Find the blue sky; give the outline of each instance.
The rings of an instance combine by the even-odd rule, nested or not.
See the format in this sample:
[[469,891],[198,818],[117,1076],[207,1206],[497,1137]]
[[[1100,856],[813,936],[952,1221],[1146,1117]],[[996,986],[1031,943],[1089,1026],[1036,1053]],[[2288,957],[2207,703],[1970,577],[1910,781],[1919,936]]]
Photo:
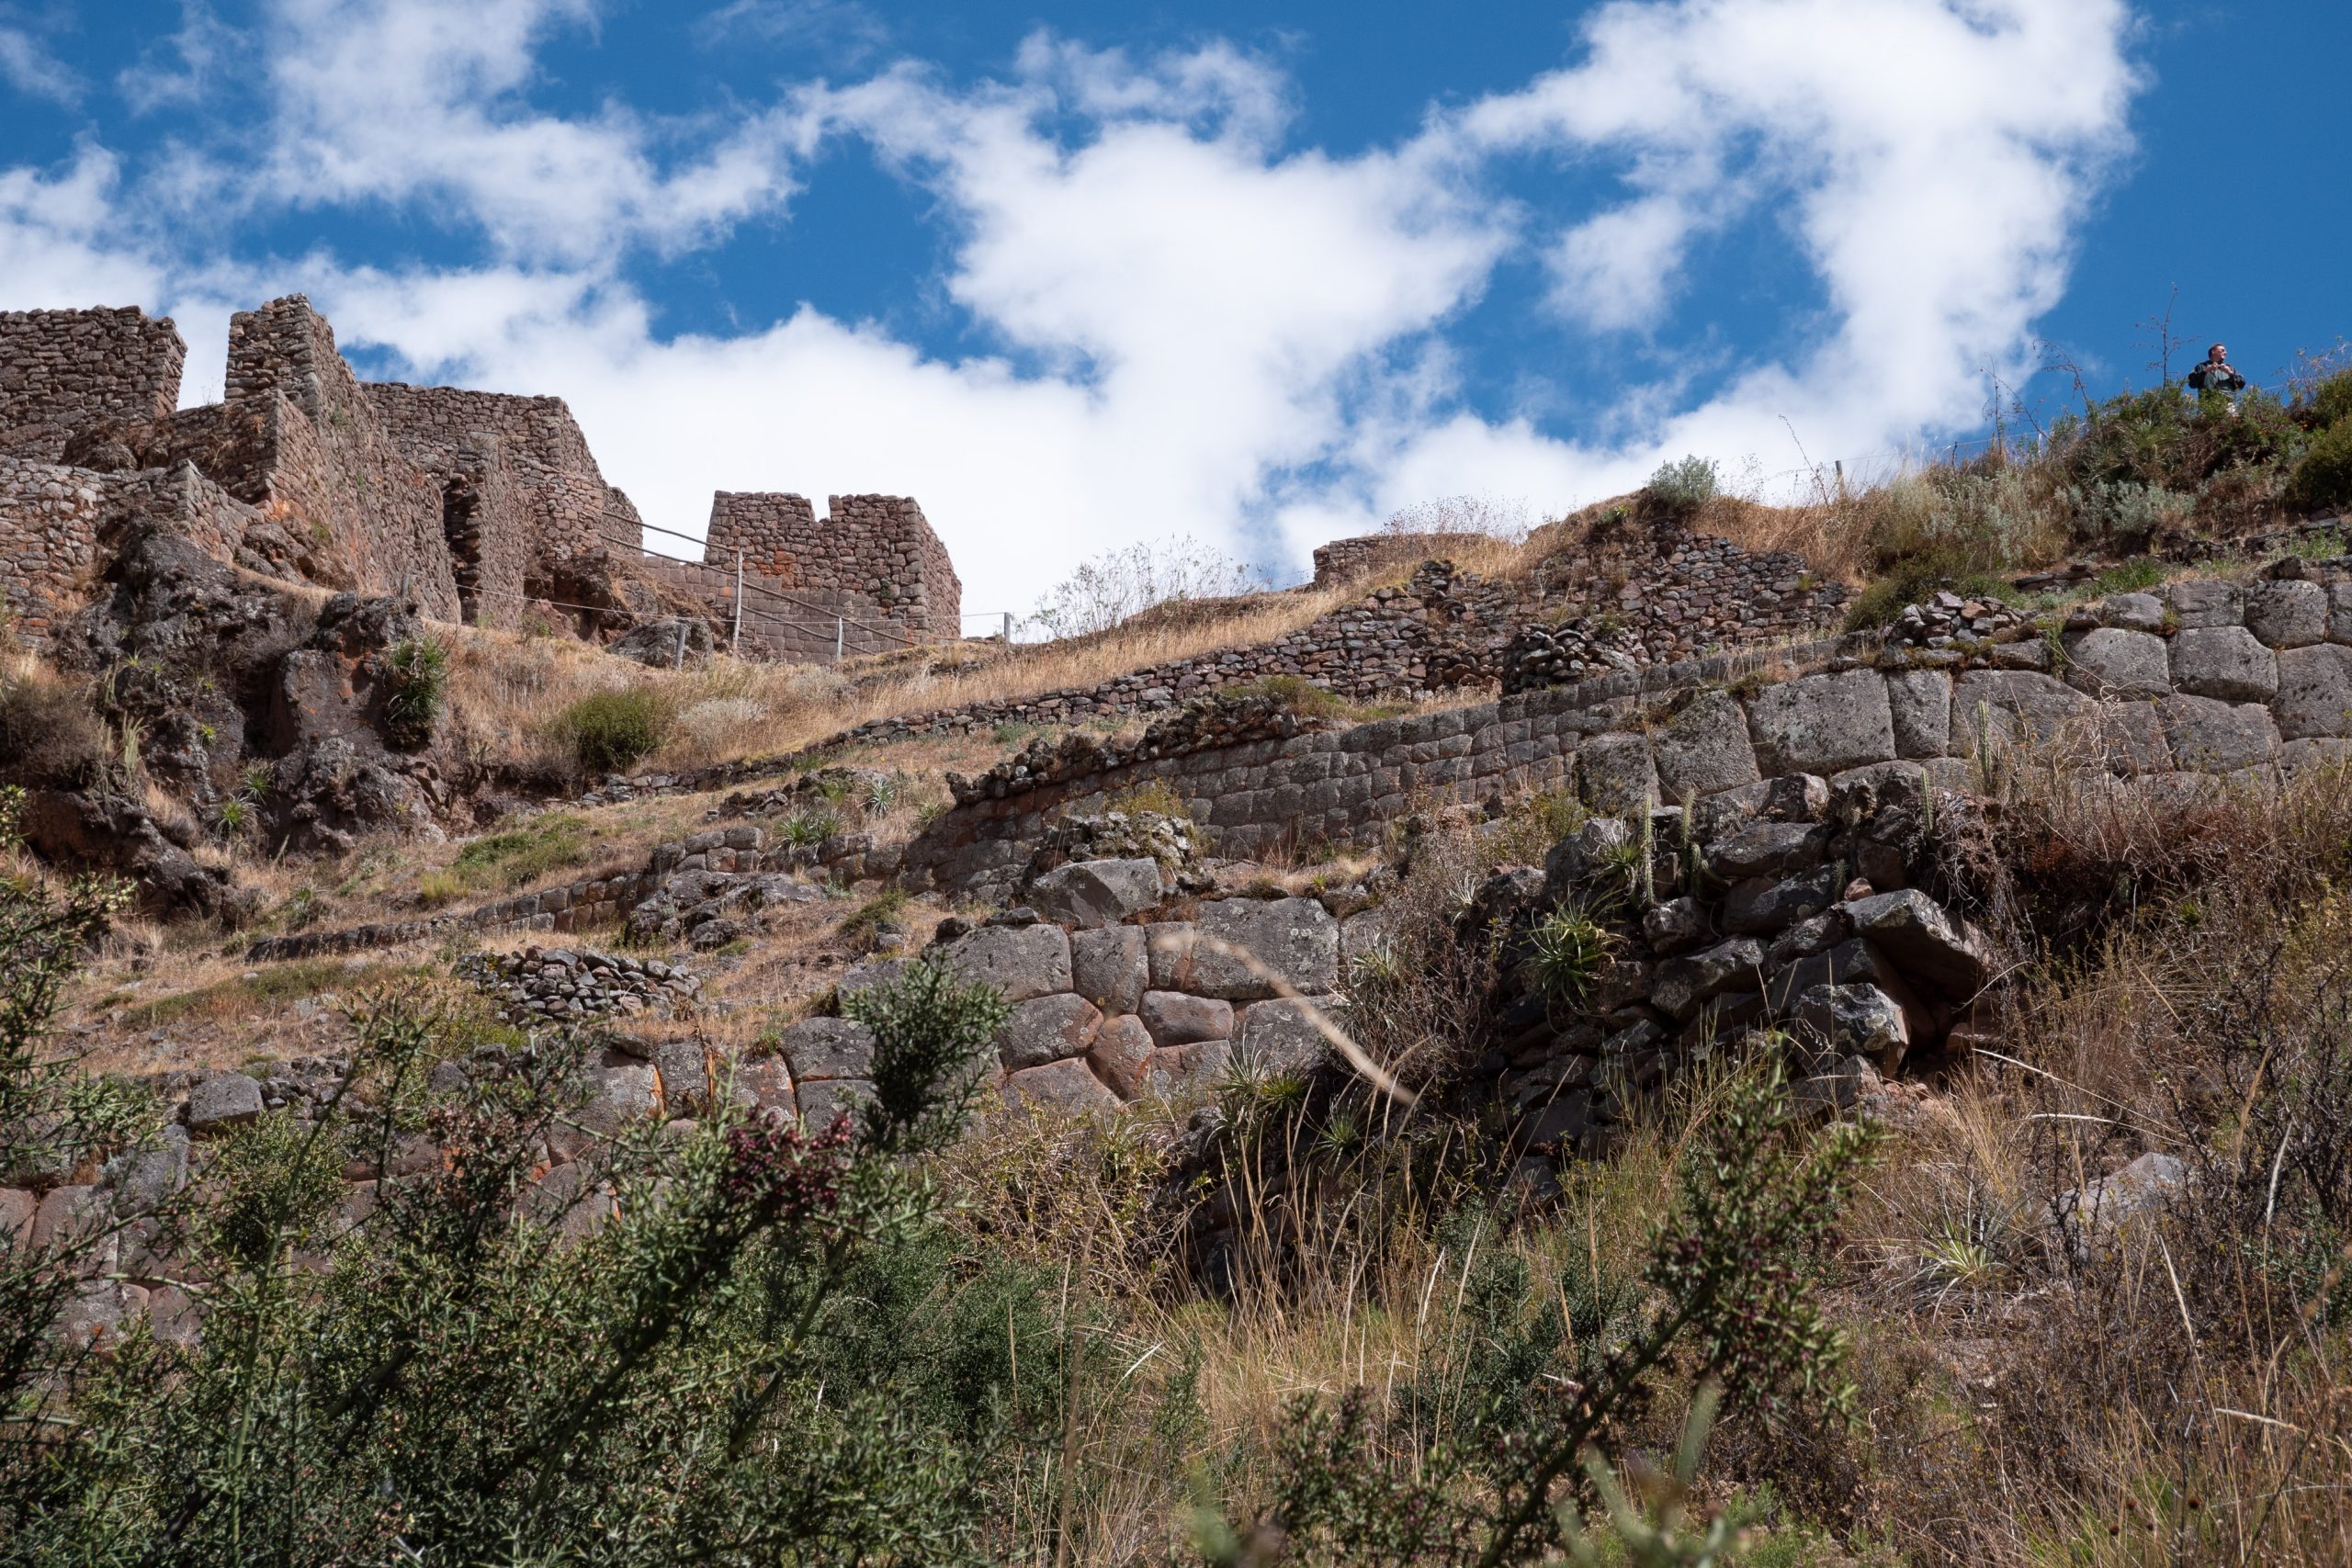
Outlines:
[[1632,487],[1664,457],[1699,450],[1767,494],[1808,459],[1875,472],[1978,428],[1996,377],[2046,415],[2064,405],[2072,378],[2034,372],[2055,347],[2102,393],[2152,378],[2146,319],[2167,308],[2185,339],[2227,338],[2247,373],[2269,380],[2352,328],[2341,288],[2348,216],[2327,143],[2352,18],[2342,4],[2093,0],[1623,0],[1613,5],[871,5],[832,0],[0,0],[0,308],[133,302],[173,314],[192,344],[188,400],[216,394],[228,311],[300,288],[322,306],[364,373],[566,396],[606,468],[657,524],[698,533],[713,488],[914,493],[951,545],[975,613],[1023,608],[1084,556],[1181,533],[1292,575],[1314,544],[1453,494],[1537,518]]

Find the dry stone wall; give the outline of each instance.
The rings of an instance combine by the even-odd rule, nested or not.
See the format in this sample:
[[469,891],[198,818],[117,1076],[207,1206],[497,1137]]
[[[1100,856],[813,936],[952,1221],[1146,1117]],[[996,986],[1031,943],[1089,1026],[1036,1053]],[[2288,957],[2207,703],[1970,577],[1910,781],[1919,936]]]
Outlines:
[[0,454],[57,461],[73,434],[101,423],[146,423],[169,415],[176,405],[186,347],[170,319],[151,319],[137,308],[0,312]]
[[2352,749],[2352,568],[2312,569],[2293,559],[2252,586],[2214,580],[2184,581],[2157,594],[2123,594],[2074,613],[2053,638],[2018,627],[1996,643],[1962,630],[1941,647],[1875,647],[1857,637],[1831,646],[1814,672],[1743,693],[1708,683],[1736,678],[1731,661],[1621,676],[1345,729],[1109,763],[1098,772],[1061,777],[1018,761],[960,790],[968,801],[937,820],[907,852],[910,878],[961,892],[1003,889],[1057,814],[1094,810],[1125,788],[1161,783],[1184,798],[1216,854],[1250,855],[1280,848],[1376,840],[1396,819],[1421,806],[1486,802],[1509,793],[1572,788],[1596,811],[1628,812],[1645,801],[1705,803],[1796,773],[1840,780],[1873,769],[1912,770],[1951,788],[1966,785],[1993,753],[2027,742],[2090,780],[2177,801],[2222,783],[2269,791],[2302,770],[2341,761]]
[[441,486],[443,534],[469,620],[513,621],[527,593],[549,579],[548,562],[639,543],[642,532],[632,505],[605,482],[581,430],[561,398],[512,396],[452,389],[379,382],[363,389],[400,450]]
[[[810,590],[846,596],[831,613],[842,615],[854,602],[869,605],[857,618],[874,623],[887,634],[876,640],[884,646],[955,638],[960,635],[960,584],[946,551],[912,498],[875,495],[830,496],[827,518],[818,520],[810,502],[797,494],[721,492],[715,496],[706,538],[705,561],[731,573],[739,551],[749,579],[808,599]],[[801,607],[758,596],[744,604],[746,625],[782,622],[808,617]]]
[[36,643],[47,638],[56,620],[87,595],[105,559],[107,542],[130,521],[158,520],[217,554],[227,554],[259,515],[187,466],[119,475],[0,456],[0,596],[17,633]]
[[[1553,547],[1524,578],[1499,581],[1456,571],[1444,560],[1427,561],[1404,586],[1385,588],[1265,644],[1224,649],[1141,669],[1093,686],[868,722],[837,738],[834,743],[886,742],[926,735],[985,732],[1006,723],[1053,727],[1170,710],[1220,690],[1283,676],[1306,680],[1352,700],[1419,699],[1442,691],[1492,687],[1500,682],[1510,643],[1531,622],[1579,622],[1613,648],[1623,663],[1665,663],[1803,636],[1838,620],[1846,600],[1843,585],[1815,580],[1795,556],[1749,552],[1727,541],[1666,523],[1601,531],[1582,538],[1556,536]],[[1395,536],[1374,536],[1371,544],[1385,548]],[[1351,560],[1378,560],[1378,547]]]

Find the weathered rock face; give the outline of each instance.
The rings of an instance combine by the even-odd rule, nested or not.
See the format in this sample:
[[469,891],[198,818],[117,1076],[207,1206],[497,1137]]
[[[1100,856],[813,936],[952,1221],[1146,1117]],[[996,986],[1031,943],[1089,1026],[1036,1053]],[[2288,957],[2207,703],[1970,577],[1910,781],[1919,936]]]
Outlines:
[[642,623],[608,645],[608,651],[639,663],[657,668],[691,667],[707,663],[714,652],[714,641],[707,623],[697,617],[662,617]]
[[[1762,1038],[1786,1043],[1800,1077],[1884,1073],[1945,1055],[1956,1027],[1988,1010],[1998,966],[1984,937],[1919,885],[1939,874],[1929,824],[1965,820],[1974,807],[1963,795],[1930,794],[1916,767],[1851,772],[1834,785],[1817,777],[1785,775],[1711,813],[1686,836],[1680,807],[1654,807],[1650,823],[1590,822],[1555,850],[1545,873],[1521,868],[1498,874],[1473,899],[1470,918],[1500,925],[1505,981],[1494,1003],[1493,1050],[1474,1068],[1472,1099],[1493,1099],[1513,1126],[1520,1149],[1554,1153],[1602,1144],[1643,1092],[1717,1052],[1752,1050]],[[1610,925],[1611,952],[1599,969],[1569,985],[1535,964],[1535,931],[1558,908],[1620,911]],[[1640,844],[1653,846],[1646,877],[1640,869]],[[1835,731],[1796,722],[1790,733]]]
[[[140,733],[142,763],[157,781],[207,816],[232,798],[245,796],[267,843],[297,852],[347,849],[359,833],[388,830],[436,838],[457,805],[426,738],[398,732],[388,711],[395,649],[424,636],[413,604],[337,594],[312,614],[293,599],[247,582],[185,538],[152,526],[128,535],[114,563],[111,591],[61,628],[53,651],[61,666],[95,676],[106,716]],[[266,789],[253,788],[256,768],[267,778]]]

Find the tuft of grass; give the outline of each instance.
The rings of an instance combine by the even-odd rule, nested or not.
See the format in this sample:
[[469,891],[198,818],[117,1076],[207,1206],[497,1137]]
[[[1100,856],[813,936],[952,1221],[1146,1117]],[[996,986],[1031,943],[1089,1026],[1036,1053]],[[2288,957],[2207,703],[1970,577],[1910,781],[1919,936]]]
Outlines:
[[123,1016],[137,1027],[155,1027],[175,1022],[230,1019],[251,1011],[266,1010],[330,992],[340,994],[431,976],[432,970],[413,964],[372,963],[352,970],[336,959],[312,959],[274,965],[177,995],[132,1003],[121,1009]]
[[552,873],[585,863],[595,833],[587,818],[571,813],[548,813],[519,827],[483,836],[465,844],[446,873],[428,876],[420,883],[421,893],[429,884],[435,893],[447,892],[448,896],[491,888],[515,888]]
[[593,775],[623,773],[653,755],[662,745],[674,723],[675,710],[672,698],[660,690],[642,686],[592,694],[574,702],[559,715],[552,727],[577,767]]

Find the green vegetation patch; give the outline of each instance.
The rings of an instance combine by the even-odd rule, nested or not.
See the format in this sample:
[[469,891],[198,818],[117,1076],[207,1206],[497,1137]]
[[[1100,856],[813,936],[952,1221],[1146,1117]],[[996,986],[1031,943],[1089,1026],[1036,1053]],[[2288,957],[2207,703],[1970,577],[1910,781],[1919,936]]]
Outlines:
[[563,749],[582,770],[594,775],[624,772],[654,754],[667,739],[675,721],[675,705],[665,694],[641,687],[592,694],[571,704],[556,719],[551,728]]
[[150,1001],[125,1001],[126,1015],[149,1027],[195,1019],[217,1019],[276,1008],[329,992],[340,994],[430,976],[434,971],[418,964],[375,963],[353,970],[337,959],[311,959],[274,965],[209,986]]

